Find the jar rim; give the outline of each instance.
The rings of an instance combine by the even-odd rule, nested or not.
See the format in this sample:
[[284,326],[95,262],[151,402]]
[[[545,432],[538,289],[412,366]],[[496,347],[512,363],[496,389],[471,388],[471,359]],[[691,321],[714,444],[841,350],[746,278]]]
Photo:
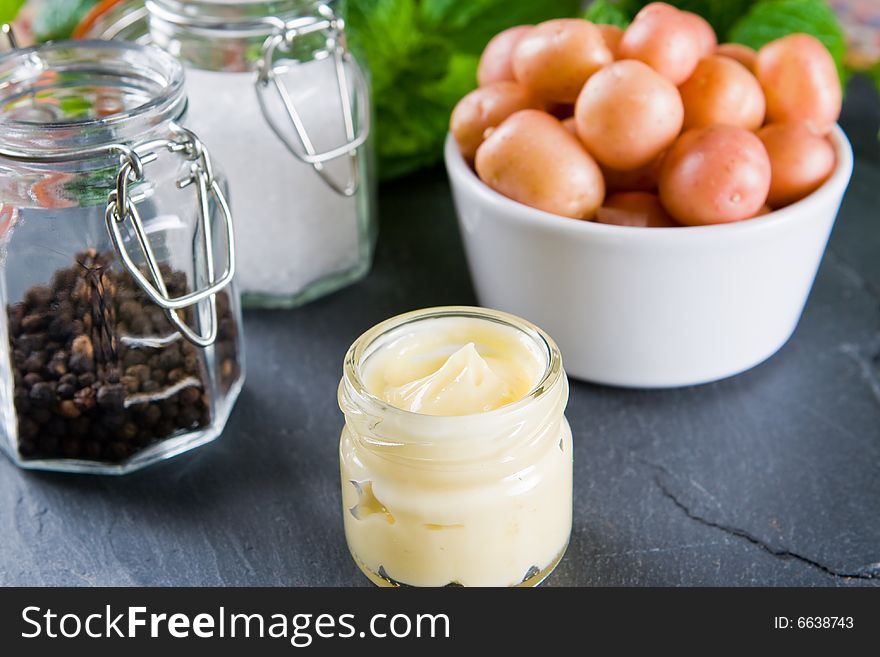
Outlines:
[[[303,10],[313,8],[323,3],[319,0],[146,0],[146,7],[150,17],[185,29],[215,33],[233,33],[235,37],[248,36],[266,36],[283,26],[283,21],[279,22],[278,18],[283,17],[289,18],[303,14]],[[324,4],[333,4],[333,0],[325,0]]]
[[[343,365],[343,378],[348,387],[362,400],[372,405],[381,407],[384,413],[392,413],[402,417],[411,417],[430,422],[464,422],[479,418],[499,417],[516,411],[544,396],[555,387],[563,372],[560,351],[551,337],[536,325],[515,315],[497,310],[474,306],[440,306],[411,311],[390,318],[372,327],[357,338],[346,353]],[[521,398],[492,410],[464,415],[430,415],[407,410],[392,405],[370,392],[361,375],[361,365],[367,349],[383,336],[403,326],[426,320],[450,317],[461,317],[495,322],[515,329],[533,339],[546,356],[544,371],[532,388]]]
[[[140,104],[110,113],[105,116],[74,117],[42,122],[17,119],[0,112],[0,143],[31,151],[67,151],[64,145],[72,140],[69,133],[73,130],[84,133],[93,132],[91,143],[121,140],[118,135],[110,135],[126,125],[139,124],[136,134],[166,119],[171,120],[179,118],[185,111],[184,69],[176,58],[156,47],[117,41],[89,40],[51,42],[11,51],[0,56],[0,107],[9,101],[7,93],[10,86],[37,83],[39,76],[51,71],[80,70],[93,74],[122,79],[138,74],[153,85],[149,98]],[[12,77],[18,67],[31,68],[32,77]],[[55,134],[64,134],[65,139],[57,140]],[[53,88],[50,82],[45,88]]]

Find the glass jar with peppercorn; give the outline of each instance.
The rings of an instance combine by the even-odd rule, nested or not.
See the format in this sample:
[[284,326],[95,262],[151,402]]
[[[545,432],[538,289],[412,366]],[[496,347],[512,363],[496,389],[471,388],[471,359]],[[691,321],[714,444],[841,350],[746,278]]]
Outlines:
[[233,282],[234,242],[224,179],[213,167],[208,150],[183,124],[186,102],[183,70],[177,59],[155,48],[117,42],[80,41],[14,50],[0,59],[0,339],[0,445],[13,461],[26,468],[122,474],[187,450],[218,437],[244,380],[239,303]]

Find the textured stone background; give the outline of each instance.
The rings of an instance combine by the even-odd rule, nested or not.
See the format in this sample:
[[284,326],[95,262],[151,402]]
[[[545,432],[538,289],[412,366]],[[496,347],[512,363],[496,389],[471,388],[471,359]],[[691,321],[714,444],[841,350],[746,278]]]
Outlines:
[[[851,585],[880,583],[880,147],[876,135],[880,120],[880,104],[868,85],[857,80],[848,97],[842,121],[857,154],[855,173],[802,323],[790,343],[768,362],[734,379],[696,388],[667,391],[626,391],[573,383],[568,414],[575,436],[575,522],[570,550],[547,585]],[[248,380],[223,439],[190,454],[122,479],[26,473],[0,458],[0,585],[367,585],[346,551],[340,514],[337,443],[342,420],[335,401],[345,348],[364,330],[390,315],[423,306],[474,303],[444,173],[439,170],[383,188],[381,199],[381,236],[375,269],[367,281],[295,312],[247,313]]]

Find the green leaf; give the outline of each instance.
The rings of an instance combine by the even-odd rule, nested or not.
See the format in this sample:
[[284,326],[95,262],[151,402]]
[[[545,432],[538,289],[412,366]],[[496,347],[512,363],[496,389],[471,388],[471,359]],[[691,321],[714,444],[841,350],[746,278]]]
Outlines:
[[437,126],[442,109],[424,98],[424,86],[441,81],[447,73],[452,53],[448,44],[422,31],[417,3],[412,0],[361,0],[349,3],[346,18],[349,42],[353,50],[369,67],[371,74],[373,104],[377,119],[375,126],[375,141],[382,177],[396,175],[424,164],[428,153],[432,152],[436,132],[446,130]]
[[97,4],[99,0],[46,0],[36,18],[33,25],[34,35],[37,41],[59,40],[69,38],[75,28],[85,15]]
[[21,8],[24,4],[26,0],[0,0],[0,23],[8,23],[14,20]]
[[606,24],[615,25],[622,28],[626,28],[629,24],[632,18],[619,3],[614,3],[610,0],[594,0],[587,8],[583,14],[583,18],[597,24]]
[[732,26],[756,4],[756,0],[666,0],[672,4],[683,10],[690,11],[698,14],[704,18],[712,25],[720,42],[725,42]]
[[[399,73],[409,68],[417,67],[419,62],[412,59],[420,57],[418,51],[424,47],[424,38],[417,24],[417,7],[413,0],[361,0],[347,3],[346,23],[349,42],[354,52],[365,61],[370,68],[375,97],[386,91],[391,90]],[[445,61],[424,61],[431,67],[439,66],[445,70]]]
[[827,48],[837,64],[842,82],[847,78],[843,63],[846,51],[846,41],[844,33],[832,9],[822,0],[761,0],[754,5],[749,12],[734,25],[728,39],[757,49],[769,42],[792,33],[807,33],[819,39]]

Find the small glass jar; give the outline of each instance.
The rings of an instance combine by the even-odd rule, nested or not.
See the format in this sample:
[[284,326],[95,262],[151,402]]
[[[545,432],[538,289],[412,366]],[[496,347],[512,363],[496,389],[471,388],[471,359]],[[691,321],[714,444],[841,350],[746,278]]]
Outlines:
[[[338,398],[346,420],[339,445],[345,534],[353,558],[369,579],[380,586],[534,586],[541,582],[560,561],[569,541],[572,516],[572,443],[570,427],[564,415],[569,388],[556,345],[544,332],[526,321],[497,311],[464,306],[415,311],[383,322],[362,335],[347,352]],[[364,372],[372,357],[414,330],[443,331],[444,322],[463,320],[496,323],[511,331],[541,357],[542,374],[526,397],[491,411],[459,416],[425,415],[393,407],[366,389]]]
[[334,11],[335,1],[295,0],[148,0],[146,4],[125,0],[104,13],[91,16],[80,31],[93,36],[148,40],[181,59],[186,68],[190,126],[196,130],[236,185],[230,202],[237,222],[238,253],[242,268],[238,280],[246,305],[265,307],[293,307],[331,292],[362,278],[370,268],[376,232],[373,208],[375,194],[370,133],[370,106],[368,82],[360,65],[347,49],[343,21]]
[[0,445],[15,463],[26,468],[117,474],[131,471],[210,441],[221,433],[243,381],[239,299],[233,283],[234,243],[225,182],[198,138],[181,123],[186,106],[183,69],[177,60],[158,49],[117,42],[76,41],[17,50],[0,57],[0,247],[4,256],[0,263],[0,419],[2,423]]

